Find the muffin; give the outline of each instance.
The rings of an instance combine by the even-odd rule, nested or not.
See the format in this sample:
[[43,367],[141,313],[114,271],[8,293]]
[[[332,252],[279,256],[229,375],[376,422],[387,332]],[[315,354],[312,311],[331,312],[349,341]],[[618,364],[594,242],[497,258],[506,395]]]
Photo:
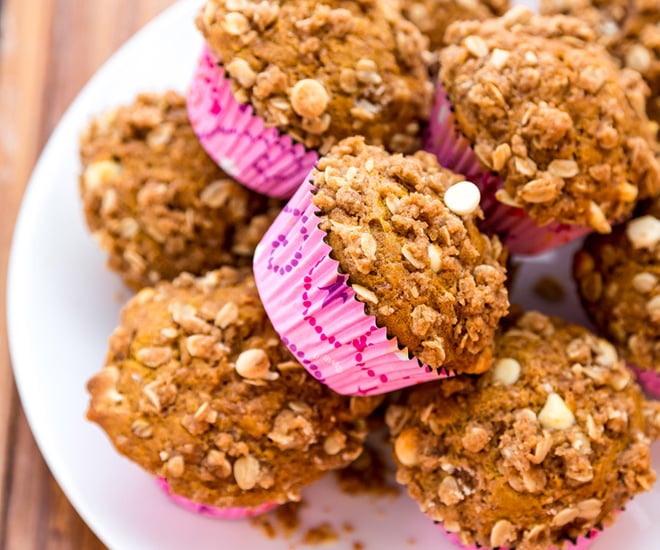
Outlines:
[[441,68],[439,88],[427,147],[437,153],[442,164],[475,179],[482,187],[485,230],[498,233],[512,253],[533,254],[552,248],[591,231],[610,233],[612,224],[630,218],[637,200],[660,193],[660,168],[654,156],[655,126],[645,115],[646,86],[636,71],[619,70],[605,50],[598,44],[591,28],[573,17],[540,17],[518,6],[499,19],[454,23],[445,35],[448,46],[440,51]]
[[651,90],[651,96],[647,106],[650,117],[660,123],[660,10],[655,0],[541,0],[541,12],[548,14],[566,14],[575,16],[590,24],[596,31],[599,41],[605,45],[610,53],[620,60],[622,65],[640,72]]
[[269,317],[283,340],[311,373],[340,393],[381,393],[457,372],[483,373],[491,363],[494,330],[508,308],[505,266],[506,254],[496,237],[491,239],[480,233],[475,222],[480,215],[478,188],[458,175],[440,167],[433,155],[421,151],[412,156],[387,153],[382,147],[366,145],[363,136],[344,139],[323,158],[265,235],[255,254],[254,268],[257,285]]
[[344,0],[328,5],[309,0],[269,0],[260,3],[208,0],[197,19],[197,24],[207,42],[189,93],[189,109],[192,122],[202,144],[213,158],[242,183],[265,193],[280,197],[290,197],[314,165],[319,155],[343,138],[356,134],[364,134],[369,142],[383,145],[394,151],[415,151],[421,144],[421,125],[427,120],[432,98],[432,86],[425,61],[427,42],[417,29],[389,4],[380,0]]
[[426,514],[436,521],[464,545],[525,550],[543,550],[551,548],[583,547],[586,537],[610,524],[633,495],[650,489],[656,477],[651,467],[649,432],[657,435],[659,408],[646,402],[633,377],[616,354],[615,347],[580,327],[530,311],[497,336],[494,367],[480,378],[460,377],[410,389],[400,404],[390,406],[385,416],[393,438],[398,480]]
[[245,189],[217,167],[200,146],[188,121],[184,98],[174,91],[161,94],[140,94],[133,104],[109,111],[93,119],[81,135],[80,154],[83,168],[79,188],[88,227],[108,256],[108,266],[122,277],[128,285],[136,289],[151,285],[161,280],[171,280],[183,271],[198,274],[225,264],[250,266],[255,246],[281,208],[279,202]]
[[309,376],[280,341],[264,313],[250,271],[224,267],[199,278],[184,273],[173,281],[141,290],[123,309],[120,326],[112,334],[104,368],[89,380],[90,405],[86,417],[101,426],[119,452],[162,481],[175,496],[216,515],[250,515],[276,504],[300,499],[300,490],[333,469],[343,467],[360,455],[366,432],[365,416],[380,403],[378,399],[339,396]]
[[509,0],[392,0],[398,2],[404,16],[416,25],[421,32],[429,39],[429,46],[431,50],[436,50],[444,45],[443,36],[448,26],[455,21],[462,20],[482,20],[490,17],[502,15],[509,7]]
[[660,199],[655,205],[627,223],[616,227],[611,235],[591,235],[575,256],[573,269],[579,295],[586,311],[597,329],[617,345],[622,356],[634,367],[643,386],[654,396],[660,398]]

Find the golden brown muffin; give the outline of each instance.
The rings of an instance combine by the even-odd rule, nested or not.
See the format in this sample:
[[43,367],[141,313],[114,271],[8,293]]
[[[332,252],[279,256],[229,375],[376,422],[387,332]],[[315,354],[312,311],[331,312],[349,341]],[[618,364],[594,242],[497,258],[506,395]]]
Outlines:
[[660,7],[656,0],[541,0],[541,9],[543,13],[550,14],[560,13],[575,16],[588,23],[595,29],[599,40],[623,65],[641,73],[651,90],[650,100],[648,104],[649,115],[656,121],[660,121]]
[[80,192],[89,229],[109,256],[108,266],[121,275],[129,286],[138,289],[163,279],[170,280],[185,271],[197,274],[224,265],[250,265],[256,245],[281,208],[281,204],[244,188],[220,170],[201,148],[189,123],[184,98],[172,91],[163,94],[141,94],[132,105],[120,107],[93,119],[82,135],[80,152],[83,168],[80,180]]
[[606,51],[598,44],[590,27],[574,18],[536,16],[520,6],[511,10],[504,17],[481,22],[457,22],[449,28],[445,37],[450,45],[441,51],[441,80],[454,106],[458,127],[474,145],[474,150],[482,165],[502,176],[505,186],[496,196],[506,204],[522,207],[540,226],[552,221],[588,226],[602,233],[610,232],[612,223],[630,217],[637,199],[660,193],[660,167],[652,152],[655,147],[655,126],[645,115],[646,87],[638,73],[628,70],[619,71]]
[[300,499],[299,489],[323,476],[328,470],[346,466],[361,453],[366,431],[365,417],[378,405],[380,399],[339,396],[312,378],[291,356],[267,320],[250,272],[225,267],[197,279],[187,274],[142,291],[123,308],[120,325],[111,336],[105,367],[89,381],[90,404],[87,416],[105,430],[118,451],[154,475],[166,478],[172,492],[197,502],[216,507],[252,507],[269,502],[283,502]]
[[268,0],[260,3],[230,0],[208,0],[197,19],[197,24],[211,48],[231,76],[236,100],[252,105],[257,115],[264,118],[267,126],[273,126],[310,148],[326,151],[340,139],[360,132],[371,142],[398,151],[414,151],[420,146],[420,125],[428,118],[432,89],[424,59],[428,41],[395,9],[380,0],[342,0],[328,4],[310,0]]
[[464,545],[476,544],[490,548],[504,547],[522,550],[545,550],[611,523],[620,509],[636,494],[650,489],[655,477],[651,464],[647,424],[655,430],[658,425],[658,407],[647,402],[612,345],[582,328],[532,312],[524,315],[511,327],[497,336],[494,367],[480,378],[461,377],[416,387],[407,393],[403,404],[390,406],[386,418],[394,439],[394,455],[398,465],[397,477],[424,512],[450,532],[456,533]]
[[423,34],[429,39],[430,49],[435,50],[444,45],[443,36],[448,26],[455,21],[464,20],[482,20],[491,17],[501,15],[509,8],[509,0],[390,0],[398,3],[404,16],[416,25]]
[[440,167],[433,155],[420,151],[413,156],[391,155],[379,147],[365,145],[363,137],[354,137],[342,141],[320,160],[312,184],[318,189],[312,201],[320,210],[320,228],[327,232],[327,242],[358,297],[365,305],[365,312],[370,315],[417,358],[434,368],[442,367],[462,372],[482,372],[490,366],[494,332],[500,319],[508,310],[505,263],[506,255],[497,237],[490,239],[478,231],[475,221],[480,214],[478,192],[469,212],[457,213],[451,194],[461,186],[462,177]]
[[595,326],[617,344],[622,355],[634,365],[644,370],[651,370],[660,374],[660,199],[655,210],[651,209],[623,225],[616,227],[611,235],[593,235],[587,238],[582,248],[576,255],[573,268],[579,294],[586,311]]

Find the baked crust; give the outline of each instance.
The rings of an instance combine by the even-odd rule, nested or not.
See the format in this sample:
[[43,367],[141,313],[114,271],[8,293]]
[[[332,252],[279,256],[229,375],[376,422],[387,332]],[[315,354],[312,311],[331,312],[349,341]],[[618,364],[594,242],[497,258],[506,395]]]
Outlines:
[[660,193],[660,168],[654,156],[655,126],[644,113],[648,90],[637,72],[627,70],[619,71],[605,50],[598,44],[590,27],[576,19],[562,16],[542,18],[519,6],[498,19],[455,23],[447,30],[446,39],[450,45],[441,51],[441,80],[454,106],[458,127],[473,144],[476,155],[486,168],[499,174],[504,179],[503,202],[520,206],[541,226],[551,221],[588,226],[602,233],[610,232],[612,224],[630,217],[637,200]]
[[153,475],[166,478],[171,491],[199,503],[220,507],[252,507],[269,502],[283,502],[300,499],[300,489],[331,470],[347,465],[361,453],[366,431],[365,418],[382,399],[339,396],[309,375],[282,344],[263,311],[250,271],[225,267],[198,279],[184,273],[173,281],[142,290],[123,308],[121,323],[111,336],[105,367],[89,381],[90,404],[87,418],[103,427],[117,450]]
[[397,477],[426,514],[442,523],[445,529],[458,534],[462,544],[535,550],[562,546],[564,542],[609,524],[620,509],[638,492],[649,490],[656,477],[651,464],[647,426],[658,426],[658,407],[645,402],[640,390],[612,345],[581,328],[530,311],[497,337],[495,366],[480,378],[460,377],[417,387],[406,392],[403,402],[387,409],[386,421],[391,430],[398,469]]
[[307,147],[325,152],[338,140],[356,134],[364,134],[371,143],[383,144],[391,150],[408,152],[419,149],[421,125],[427,120],[430,110],[432,87],[424,58],[428,43],[421,33],[395,9],[380,0],[346,0],[325,4],[310,0],[270,0],[259,3],[239,0],[208,0],[197,19],[197,24],[209,45],[232,78],[234,94],[238,101],[250,104],[267,125],[276,127]]
[[100,245],[108,254],[108,266],[122,276],[129,286],[138,289],[163,280],[170,280],[185,271],[197,274],[224,265],[250,265],[256,245],[281,209],[281,203],[248,190],[226,175],[201,148],[189,123],[184,98],[174,91],[161,94],[140,94],[134,103],[107,112],[93,119],[81,135],[80,154],[83,168],[79,187],[87,224]]
[[506,253],[496,236],[492,240],[478,231],[475,220],[482,214],[477,204],[473,212],[463,215],[455,214],[445,203],[445,191],[464,178],[439,166],[435,156],[421,151],[412,156],[391,155],[379,147],[366,145],[360,136],[342,141],[320,160],[312,181],[317,189],[313,201],[320,211],[320,229],[327,231],[327,242],[332,248],[333,254],[369,315],[375,315],[378,324],[387,328],[390,337],[396,337],[402,347],[432,367],[474,373],[482,372],[490,366],[494,333],[500,319],[508,310],[508,295],[505,287],[506,271]]
[[618,345],[620,351],[626,359],[639,368],[660,373],[660,201],[656,201],[655,206],[642,211],[639,216],[616,228],[610,236],[593,235],[587,238],[574,260],[573,272],[582,303],[590,318],[597,328]]

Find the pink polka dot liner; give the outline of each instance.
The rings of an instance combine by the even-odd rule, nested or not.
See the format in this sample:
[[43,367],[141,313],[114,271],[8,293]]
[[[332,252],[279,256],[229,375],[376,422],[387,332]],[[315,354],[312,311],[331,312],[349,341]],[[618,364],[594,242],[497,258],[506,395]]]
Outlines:
[[[561,550],[584,550],[590,546],[597,536],[603,532],[597,529],[592,529],[587,535],[579,536],[575,542],[569,541],[571,540],[565,542]],[[449,540],[456,546],[464,550],[488,550],[486,547],[474,545],[466,546],[461,543],[457,534],[450,533],[440,526],[442,531]],[[559,550],[557,547],[551,547],[547,550]],[[499,550],[510,550],[507,548],[499,547]]]
[[281,134],[275,127],[266,128],[263,118],[255,115],[251,106],[237,102],[232,92],[230,79],[225,77],[225,70],[217,61],[208,47],[204,45],[187,97],[187,105],[190,122],[202,146],[213,160],[228,174],[247,187],[263,194],[278,198],[287,198],[292,195],[318,160],[318,154],[314,151],[309,151],[301,144],[294,143],[290,136]]
[[189,511],[209,517],[221,519],[243,519],[257,516],[265,513],[273,509],[279,505],[275,502],[267,503],[261,505],[253,508],[238,507],[220,508],[195,502],[191,500],[171,492],[169,485],[166,479],[159,476],[156,480],[159,486],[174,503]]
[[313,189],[311,173],[264,236],[256,250],[254,260],[254,272],[256,284],[265,309],[275,329],[285,344],[310,374],[338,393],[348,395],[374,395],[454,375],[444,369],[436,370],[409,356],[407,350],[400,347],[396,338],[388,338],[386,329],[377,326],[375,317],[365,313],[364,304],[357,299],[355,292],[348,282],[348,276],[340,273],[339,263],[330,257],[331,247],[323,241],[327,234],[318,228],[319,221],[316,208],[311,201]]
[[441,165],[464,175],[479,186],[482,199],[480,205],[484,213],[484,220],[479,223],[480,229],[490,235],[497,234],[512,254],[533,255],[548,251],[592,232],[590,227],[552,222],[540,227],[523,209],[506,205],[495,199],[495,193],[503,187],[503,181],[500,177],[489,172],[481,166],[468,139],[459,131],[452,105],[442,84],[438,82],[434,104],[429,122],[424,149],[436,155]]

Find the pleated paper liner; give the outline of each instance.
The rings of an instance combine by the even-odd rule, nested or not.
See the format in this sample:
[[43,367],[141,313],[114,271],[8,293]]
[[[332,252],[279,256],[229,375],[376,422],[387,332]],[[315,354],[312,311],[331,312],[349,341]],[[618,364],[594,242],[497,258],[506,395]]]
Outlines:
[[205,44],[187,95],[187,105],[190,122],[202,146],[226,173],[247,187],[263,194],[277,198],[287,198],[292,195],[318,160],[318,154],[314,151],[309,151],[301,144],[294,143],[289,135],[282,134],[275,128],[265,128],[264,119],[254,114],[251,106],[242,104],[235,99],[231,89],[230,79],[225,77],[225,70],[216,60],[209,48]]
[[195,502],[191,500],[171,492],[167,480],[162,477],[158,477],[157,482],[160,487],[174,503],[189,511],[209,517],[220,519],[243,519],[257,516],[265,513],[273,509],[279,505],[275,502],[267,503],[252,508],[240,507],[220,508]]
[[472,149],[471,144],[458,128],[451,103],[443,86],[439,81],[425,140],[425,149],[436,155],[441,165],[465,176],[479,186],[482,198],[481,207],[484,213],[484,220],[479,223],[481,230],[490,235],[497,234],[512,254],[533,255],[548,251],[592,232],[590,227],[552,222],[541,227],[522,209],[503,204],[495,198],[495,192],[503,187],[503,181],[500,177],[489,172],[482,167]]
[[340,273],[338,262],[330,257],[331,247],[324,242],[325,232],[318,228],[317,208],[311,202],[313,187],[311,173],[265,235],[255,252],[254,265],[255,281],[265,309],[275,329],[290,350],[310,374],[338,393],[348,395],[375,395],[454,375],[446,370],[436,370],[409,356],[407,350],[400,347],[396,338],[388,338],[386,329],[377,326],[375,317],[365,313],[364,304],[357,299],[346,275]]
[[660,375],[655,371],[650,369],[646,370],[629,363],[626,364],[634,373],[638,382],[648,396],[656,400],[660,399]]
[[[595,528],[590,530],[587,535],[579,536],[575,541],[567,540],[561,549],[555,547],[551,547],[546,550],[584,550],[590,546],[597,536],[601,534],[603,531]],[[458,535],[447,531],[439,524],[438,524],[445,535],[455,546],[464,550],[489,550],[488,547],[473,545],[467,546],[461,543]],[[509,548],[503,547],[498,547],[498,550],[510,550]]]

